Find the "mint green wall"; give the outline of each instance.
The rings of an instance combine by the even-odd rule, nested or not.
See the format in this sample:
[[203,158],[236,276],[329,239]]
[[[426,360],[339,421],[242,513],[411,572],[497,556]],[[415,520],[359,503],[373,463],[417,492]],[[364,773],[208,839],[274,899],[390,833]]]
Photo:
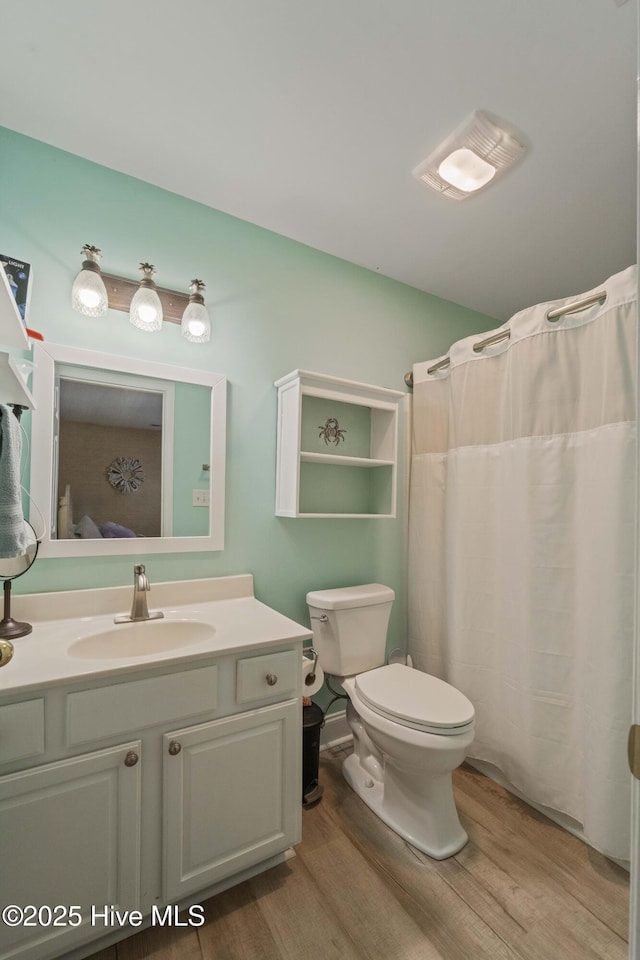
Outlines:
[[[304,595],[311,589],[378,580],[394,587],[398,595],[390,629],[390,645],[403,646],[405,630],[404,468],[400,474],[401,507],[399,520],[299,520],[274,517],[276,422],[276,392],[272,382],[297,367],[403,390],[403,376],[413,362],[441,355],[457,339],[496,325],[493,320],[153,186],[0,128],[0,250],[31,262],[34,276],[29,326],[41,331],[47,340],[214,371],[229,377],[228,404],[226,544],[224,552],[143,556],[152,582],[252,572],[257,596],[285,614],[308,624]],[[111,312],[102,321],[83,318],[70,308],[70,289],[81,262],[80,251],[84,242],[101,247],[105,271],[135,278],[139,260],[155,263],[159,285],[183,290],[194,276],[205,279],[213,328],[212,339],[206,346],[187,343],[173,323],[152,336],[132,328],[125,314]],[[125,584],[133,580],[129,558],[39,560],[28,574],[15,584],[16,591],[34,592]]]
[[202,536],[207,534],[209,529],[209,509],[192,506],[192,490],[197,489],[209,489],[210,477],[201,467],[210,460],[210,441],[211,431],[210,418],[211,390],[198,385],[175,383],[175,414],[173,438],[174,450],[173,497],[173,529],[176,536]]

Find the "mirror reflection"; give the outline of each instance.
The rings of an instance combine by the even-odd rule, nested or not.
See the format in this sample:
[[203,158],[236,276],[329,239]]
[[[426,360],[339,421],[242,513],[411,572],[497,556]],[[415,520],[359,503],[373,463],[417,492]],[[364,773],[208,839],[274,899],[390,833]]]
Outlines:
[[28,536],[25,552],[15,557],[0,559],[0,580],[13,580],[27,572],[37,557],[39,544],[34,530],[30,523],[25,520],[25,526]]
[[216,374],[48,344],[38,346],[34,386],[36,405],[33,420],[31,492],[46,513],[49,535],[43,540],[43,555],[92,555],[103,553],[159,552],[167,540],[173,549],[221,549],[224,512],[224,461],[226,381]]
[[171,535],[163,526],[162,442],[172,442],[163,429],[163,393],[155,391],[87,381],[66,376],[59,376],[59,401],[60,405],[57,482],[58,502],[56,533],[58,538],[82,537],[86,538],[158,536]]

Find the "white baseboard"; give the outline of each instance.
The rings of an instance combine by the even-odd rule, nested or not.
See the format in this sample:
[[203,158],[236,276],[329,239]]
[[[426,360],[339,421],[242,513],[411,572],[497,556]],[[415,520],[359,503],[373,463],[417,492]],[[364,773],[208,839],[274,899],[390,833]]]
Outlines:
[[343,710],[332,713],[326,717],[324,725],[321,732],[321,738],[320,749],[322,750],[342,744],[344,742],[351,740],[352,735],[346,719],[346,711]]

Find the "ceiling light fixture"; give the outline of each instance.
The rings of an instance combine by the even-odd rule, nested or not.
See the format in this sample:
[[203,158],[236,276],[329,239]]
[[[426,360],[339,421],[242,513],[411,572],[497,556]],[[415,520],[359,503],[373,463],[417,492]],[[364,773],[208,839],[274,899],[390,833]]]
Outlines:
[[439,165],[438,172],[441,178],[453,186],[467,193],[474,192],[486,185],[492,180],[496,173],[496,167],[486,161],[472,150],[466,147],[462,147],[449,154]]
[[139,282],[101,272],[98,262],[101,256],[100,249],[86,244],[82,250],[85,260],[72,288],[72,307],[85,316],[94,317],[104,316],[108,308],[128,313],[132,324],[147,333],[161,329],[164,321],[180,324],[183,336],[192,343],[207,343],[211,336],[211,325],[203,294],[205,283],[196,279],[191,282],[188,294],[157,287],[153,279],[155,267],[148,263],[141,263],[139,268],[143,275]]
[[473,195],[498,179],[524,155],[526,148],[516,137],[513,131],[505,129],[502,122],[482,111],[475,111],[456,131],[412,171],[414,177],[439,193],[452,199],[461,200]]

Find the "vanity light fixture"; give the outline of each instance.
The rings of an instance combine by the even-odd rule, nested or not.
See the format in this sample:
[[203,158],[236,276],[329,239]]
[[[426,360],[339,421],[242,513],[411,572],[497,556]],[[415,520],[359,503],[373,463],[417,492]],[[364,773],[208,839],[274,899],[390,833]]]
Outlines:
[[141,263],[139,268],[143,275],[140,282],[101,272],[99,264],[102,251],[91,245],[84,245],[82,252],[85,257],[82,270],[75,279],[72,290],[72,307],[85,316],[94,317],[104,316],[108,308],[128,313],[132,324],[145,332],[161,330],[163,321],[180,324],[183,336],[192,343],[207,343],[211,336],[211,325],[203,294],[205,283],[197,278],[191,282],[188,294],[157,287],[153,279],[155,268],[151,263]]
[[75,310],[86,316],[93,317],[100,317],[105,315],[108,307],[108,297],[106,288],[102,278],[99,263],[101,252],[98,248],[92,245],[84,244],[81,253],[85,257],[81,270],[75,278],[72,288],[72,305]]
[[204,282],[195,278],[189,286],[190,293],[189,302],[182,317],[181,328],[183,336],[191,342],[202,343],[210,340],[211,328],[208,312],[204,303],[204,298],[202,294],[205,288]]
[[500,177],[524,155],[526,148],[516,137],[513,131],[507,130],[498,119],[478,109],[465,122],[420,164],[412,171],[415,178],[450,199],[462,200],[477,193]]
[[146,332],[154,332],[161,329],[163,316],[162,304],[158,295],[156,285],[152,278],[156,271],[152,264],[145,262],[140,264],[139,269],[143,275],[138,288],[131,301],[129,314],[131,323],[138,328]]

